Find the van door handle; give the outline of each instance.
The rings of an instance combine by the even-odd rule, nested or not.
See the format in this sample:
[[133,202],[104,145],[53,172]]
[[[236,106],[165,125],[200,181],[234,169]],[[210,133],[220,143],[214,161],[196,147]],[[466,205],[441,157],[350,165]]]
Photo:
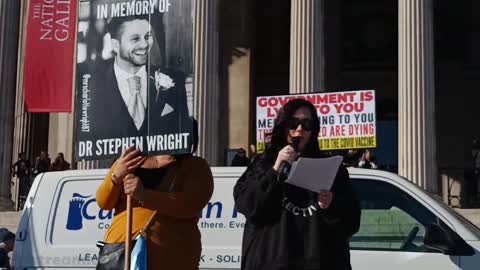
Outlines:
[[19,231],[17,232],[16,241],[24,241],[26,238],[26,231],[24,230]]

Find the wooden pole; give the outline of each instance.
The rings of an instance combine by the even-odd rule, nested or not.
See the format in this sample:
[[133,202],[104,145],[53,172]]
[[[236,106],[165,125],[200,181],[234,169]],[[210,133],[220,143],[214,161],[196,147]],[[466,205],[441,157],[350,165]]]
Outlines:
[[126,205],[127,203],[127,210],[126,208],[127,214],[126,230],[125,249],[125,270],[130,270],[130,265],[131,245],[131,241],[132,221],[132,213],[131,196],[127,194],[127,200]]

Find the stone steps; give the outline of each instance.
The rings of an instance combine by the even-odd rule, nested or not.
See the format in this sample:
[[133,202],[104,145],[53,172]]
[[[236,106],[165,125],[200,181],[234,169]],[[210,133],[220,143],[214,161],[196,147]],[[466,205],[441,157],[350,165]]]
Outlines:
[[0,228],[4,227],[15,233],[17,229],[20,218],[21,212],[13,211],[8,211],[6,212],[0,212]]

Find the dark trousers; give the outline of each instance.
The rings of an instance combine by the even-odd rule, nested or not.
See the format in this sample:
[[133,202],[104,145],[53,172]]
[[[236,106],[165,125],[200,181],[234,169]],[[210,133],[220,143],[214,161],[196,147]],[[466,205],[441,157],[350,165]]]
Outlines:
[[21,199],[25,199],[27,197],[30,187],[30,177],[28,176],[20,176],[22,177],[18,177],[19,181],[19,195]]

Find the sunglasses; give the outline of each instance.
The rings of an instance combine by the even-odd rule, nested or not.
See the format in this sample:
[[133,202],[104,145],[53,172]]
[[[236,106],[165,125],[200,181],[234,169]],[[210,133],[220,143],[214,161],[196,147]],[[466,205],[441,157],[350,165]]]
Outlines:
[[305,119],[291,118],[291,119],[287,121],[287,128],[291,129],[289,130],[293,130],[297,129],[298,125],[301,125],[303,130],[307,131],[311,131],[313,128],[313,121],[310,119]]

